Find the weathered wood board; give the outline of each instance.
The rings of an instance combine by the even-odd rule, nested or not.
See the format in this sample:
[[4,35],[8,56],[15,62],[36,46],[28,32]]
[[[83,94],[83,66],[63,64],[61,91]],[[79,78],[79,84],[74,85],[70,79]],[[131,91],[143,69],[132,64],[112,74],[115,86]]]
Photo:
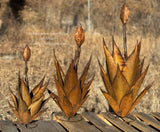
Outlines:
[[60,118],[57,116],[54,117],[54,120],[48,120],[46,121],[40,120],[28,125],[27,127],[23,125],[17,124],[11,121],[0,121],[0,132],[46,132],[44,131],[51,132],[101,132],[123,132],[121,131],[130,132],[137,132],[141,131],[146,132],[159,132],[160,130],[160,113],[150,113],[152,114],[137,113],[131,114],[124,118],[121,118],[111,113],[102,113],[98,114],[90,112],[86,112],[79,115],[78,114],[78,118],[74,118],[69,120],[64,120]]
[[114,125],[116,126],[123,131],[128,131],[129,132],[130,131],[135,132],[139,131],[137,130],[123,121],[118,117],[113,115],[114,114],[108,113],[102,113],[101,116],[103,116],[103,117]]
[[99,132],[100,130],[95,127],[96,126],[90,124],[86,121],[80,116],[76,119],[73,120],[75,121],[70,120],[69,122],[69,120],[61,119],[59,119],[64,117],[54,116],[54,119],[60,123],[61,125],[65,127],[67,131],[72,132]]
[[11,122],[13,121],[0,121],[0,130],[3,132],[18,132],[17,128],[15,127],[17,126],[13,126],[15,125]]
[[159,130],[160,130],[160,122],[157,120],[152,116],[147,114],[141,113],[135,113],[134,115],[147,123]]
[[83,117],[88,121],[89,121],[102,131],[116,132],[119,130],[113,126],[112,127],[101,120],[96,114],[90,112],[86,112],[82,114]]

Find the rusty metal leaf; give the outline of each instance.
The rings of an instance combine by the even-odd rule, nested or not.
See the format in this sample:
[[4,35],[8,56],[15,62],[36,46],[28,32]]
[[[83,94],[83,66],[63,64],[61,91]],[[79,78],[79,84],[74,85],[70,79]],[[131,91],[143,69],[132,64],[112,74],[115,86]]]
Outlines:
[[88,68],[89,69],[92,57],[90,57],[90,58],[84,69],[82,74],[79,80],[80,80],[80,84],[81,88],[82,88],[86,78],[88,72]]
[[142,83],[145,77],[149,67],[149,65],[140,77],[136,82],[134,86],[133,85],[131,89],[133,90],[133,99],[135,99],[139,90]]
[[33,97],[36,93],[37,95],[38,90],[39,91],[43,84],[45,77],[45,75],[40,82],[39,81],[38,86],[37,84],[31,92],[31,94]]
[[8,101],[8,103],[13,112],[17,119],[19,123],[23,123],[22,122],[20,119],[18,111],[12,106],[14,105],[10,105],[12,104]]
[[114,111],[116,113],[120,112],[119,111],[119,105],[114,98],[107,93],[101,89],[102,92],[105,97]]
[[73,116],[76,114],[79,109],[87,99],[89,96],[88,94],[86,97],[85,95],[85,99],[84,97],[79,103],[76,103],[78,104],[74,106],[73,109]]
[[109,75],[111,81],[112,83],[114,79],[116,74],[117,68],[117,67],[112,56],[108,50],[105,43],[104,38],[103,41],[103,46],[106,58],[107,67]]
[[32,103],[36,101],[43,96],[46,89],[49,83],[49,81],[43,85],[37,93],[37,94],[34,95],[36,96],[33,96],[32,101]]
[[81,98],[81,91],[80,82],[78,81],[77,85],[72,89],[68,95],[68,98],[70,102],[72,105],[73,106],[77,104],[77,102],[79,102]]
[[120,103],[120,102],[123,96],[128,93],[130,89],[129,85],[127,81],[121,72],[119,68],[119,66],[117,66],[117,70],[115,78],[112,84],[113,92],[114,90],[115,100],[116,100],[119,105]]
[[120,104],[120,111],[121,111],[120,115],[121,117],[125,117],[128,113],[131,106],[133,102],[133,91],[131,91],[123,97]]
[[122,70],[125,65],[125,63],[121,53],[114,40],[112,41],[114,41],[113,46],[113,54],[112,54],[114,61],[116,65],[118,64],[121,72]]
[[23,116],[23,112],[27,110],[28,108],[26,102],[25,104],[25,100],[24,102],[23,100],[20,95],[18,99],[18,105],[19,103],[18,107],[18,111],[20,118]]
[[102,66],[99,61],[98,59],[99,66],[101,71],[101,76],[106,89],[108,93],[112,96],[114,96],[114,91],[113,90],[108,76],[105,72]]
[[73,88],[75,87],[78,82],[78,79],[74,64],[74,63],[73,59],[69,67],[69,68],[65,77],[64,86],[64,90],[67,96],[68,96],[70,92],[72,89]]
[[129,111],[130,113],[132,110],[137,104],[140,100],[151,87],[153,83],[152,83],[146,87],[140,94],[139,96],[138,94],[138,96],[134,102],[133,103]]
[[22,118],[23,124],[29,124],[27,123],[31,122],[31,116],[29,111],[27,110],[23,112]]
[[86,96],[89,90],[88,90],[91,84],[94,79],[94,77],[86,84],[85,84],[82,90],[81,100],[82,98],[83,100]]
[[44,96],[45,95],[41,96],[41,98],[40,98],[36,101],[31,104],[28,108],[29,111],[30,109],[31,117],[33,116],[40,110],[42,106],[42,103]]
[[24,100],[27,106],[29,106],[31,103],[31,98],[27,87],[24,81],[23,80],[22,78],[20,81],[21,82],[20,85],[20,91],[22,99]]
[[123,69],[123,74],[125,77],[127,81],[130,86],[131,87],[132,87],[140,76],[140,62],[139,55],[140,51],[141,43],[138,43],[135,48],[131,55],[129,57],[126,62],[126,65]]
[[60,82],[61,87],[63,87],[64,83],[64,73],[56,57],[55,52],[54,50],[53,52],[54,56],[54,60],[56,68],[56,73],[59,84]]
[[62,110],[62,109],[59,102],[59,98],[56,94],[52,93],[49,89],[48,92],[50,96],[51,96],[60,109]]
[[34,120],[43,113],[49,108],[45,108],[45,109],[40,111],[32,117],[32,120]]
[[12,90],[10,88],[10,93],[15,107],[17,110],[18,106],[18,101],[17,97],[13,94]]
[[60,102],[60,105],[66,117],[72,117],[73,115],[73,111],[72,104],[71,104],[66,96],[63,96],[62,100],[63,98],[63,102]]

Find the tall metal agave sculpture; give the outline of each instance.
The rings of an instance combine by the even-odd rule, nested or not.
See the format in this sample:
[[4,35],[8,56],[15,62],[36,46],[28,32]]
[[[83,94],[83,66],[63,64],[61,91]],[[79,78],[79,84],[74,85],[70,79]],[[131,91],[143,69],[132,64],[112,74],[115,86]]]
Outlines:
[[24,80],[20,77],[20,73],[19,72],[18,85],[18,97],[15,96],[11,89],[10,88],[10,92],[14,105],[14,107],[9,101],[8,103],[17,119],[20,124],[24,124],[26,125],[30,123],[34,120],[44,112],[48,109],[46,108],[42,110],[41,109],[48,101],[50,97],[44,100],[44,91],[45,91],[47,87],[49,82],[43,85],[44,79],[44,78],[40,81],[38,85],[34,86],[36,87],[30,92],[28,79],[27,75],[28,69],[27,62],[29,61],[31,54],[30,48],[27,45],[24,50],[23,56],[25,63],[25,80]]
[[75,36],[75,40],[77,45],[77,49],[75,53],[75,57],[72,61],[67,71],[66,76],[64,73],[54,53],[54,60],[56,68],[56,71],[55,82],[58,94],[59,95],[57,95],[49,90],[48,91],[50,95],[56,103],[61,110],[65,115],[65,116],[69,118],[74,116],[77,112],[78,110],[86,100],[88,97],[89,88],[93,80],[93,77],[89,82],[85,83],[85,81],[90,64],[91,60],[91,57],[88,63],[86,65],[82,74],[78,80],[78,72],[77,74],[78,68],[78,64],[80,56],[81,49],[81,45],[82,45],[85,39],[85,34],[83,30],[81,25],[79,25],[76,31]]
[[123,117],[127,116],[133,109],[136,105],[149,89],[151,87],[152,83],[149,85],[138,95],[138,92],[147,72],[149,66],[142,72],[144,60],[143,59],[141,63],[139,57],[141,46],[141,42],[137,43],[135,48],[132,53],[128,56],[127,54],[126,35],[126,25],[128,20],[129,12],[128,8],[125,3],[122,8],[122,10],[120,16],[123,26],[123,39],[124,51],[124,55],[123,57],[113,38],[113,50],[112,55],[109,51],[106,46],[104,39],[103,40],[103,45],[104,51],[106,58],[107,70],[107,74],[100,63],[99,61],[99,63],[102,79],[104,83],[106,90],[106,91],[101,90],[103,94],[108,101],[109,104],[113,110],[118,116]]

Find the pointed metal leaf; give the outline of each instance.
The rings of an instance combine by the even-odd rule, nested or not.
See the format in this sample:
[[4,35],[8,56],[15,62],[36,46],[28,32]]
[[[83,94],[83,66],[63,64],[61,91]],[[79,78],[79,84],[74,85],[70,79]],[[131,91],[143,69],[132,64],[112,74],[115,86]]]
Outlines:
[[81,91],[80,82],[78,81],[77,85],[71,90],[68,96],[68,98],[69,100],[72,105],[73,106],[77,104],[77,102],[79,102],[81,98]]
[[38,114],[38,112],[41,108],[42,107],[42,103],[44,96],[44,95],[40,97],[42,98],[40,98],[36,101],[31,104],[28,108],[29,111],[30,109],[31,117],[35,115],[37,112]]
[[114,98],[107,93],[101,89],[101,90],[103,94],[107,100],[110,106],[111,106],[115,113],[118,113],[119,111],[119,105]]
[[63,102],[63,98],[65,95],[64,89],[63,89],[55,77],[55,82],[58,94],[59,100],[61,102]]
[[121,117],[125,117],[128,113],[131,106],[133,102],[133,91],[131,91],[123,97],[120,104],[120,111],[121,111],[120,115]]
[[31,122],[31,116],[29,111],[27,110],[23,112],[22,119],[23,124],[27,124]]
[[49,108],[45,108],[45,109],[40,111],[32,117],[32,122],[34,120],[47,110]]
[[129,85],[127,81],[121,72],[119,68],[119,66],[117,66],[117,70],[115,78],[113,82],[112,86],[115,96],[115,100],[116,100],[119,105],[120,103],[120,102],[123,96],[128,93],[130,89]]
[[40,89],[34,97],[33,95],[32,102],[32,103],[36,101],[43,96],[46,89],[49,83],[49,81],[43,85]]
[[85,81],[88,71],[88,70],[90,66],[92,56],[91,58],[90,56],[90,58],[84,69],[82,74],[79,80],[80,80],[80,87],[83,87],[83,85]]
[[8,100],[8,103],[13,112],[17,119],[19,123],[23,123],[22,122],[20,119],[18,112],[13,106],[13,104],[12,106]]
[[78,104],[77,102],[77,106],[76,104],[74,108],[73,106],[73,116],[76,114],[79,109],[87,99],[89,96],[87,96],[89,95],[85,96],[85,98],[83,98]]
[[152,83],[146,87],[140,94],[139,96],[138,94],[138,96],[132,105],[129,112],[131,112],[133,109],[137,104],[140,100],[151,87],[153,83]]
[[56,72],[58,81],[61,86],[62,88],[64,84],[64,73],[56,57],[55,52],[56,51],[53,51],[54,55],[54,60],[56,68]]
[[24,79],[19,80],[21,81],[20,90],[22,99],[24,100],[28,107],[31,103],[31,100],[29,92],[27,87],[24,81],[22,80]]
[[135,48],[131,55],[129,57],[126,62],[126,66],[123,68],[123,74],[125,77],[127,81],[130,86],[131,87],[132,87],[140,76],[140,60],[139,58],[141,43],[138,43]]
[[43,84],[45,77],[46,76],[44,76],[41,81],[40,81],[38,85],[37,84],[31,92],[32,96],[33,96],[39,91]]
[[68,96],[68,95],[73,88],[77,85],[78,81],[78,79],[74,64],[74,63],[73,59],[72,61],[69,68],[65,77],[64,86],[64,90],[67,96]]
[[136,82],[134,86],[131,88],[133,91],[133,101],[135,99],[137,95],[141,85],[143,81],[148,70],[149,67],[149,65],[140,77]]
[[88,92],[88,90],[91,84],[94,79],[94,77],[86,84],[85,84],[82,90],[82,93],[81,100],[84,99]]
[[66,117],[71,117],[73,114],[73,110],[72,105],[69,101],[66,96],[63,96],[63,102],[60,102],[60,105]]
[[114,93],[112,87],[110,83],[110,81],[107,74],[105,72],[102,66],[99,61],[98,59],[100,69],[101,71],[101,76],[104,83],[106,89],[108,93],[112,96],[114,96]]
[[122,70],[125,65],[125,63],[121,53],[114,40],[113,39],[114,44],[113,42],[113,55],[112,55],[116,65],[119,64],[119,67],[121,71],[122,71]]
[[114,79],[116,74],[117,67],[112,56],[108,50],[105,44],[104,38],[103,40],[103,45],[106,58],[107,67],[109,75],[111,81],[112,83]]
[[21,119],[23,115],[24,110],[25,111],[26,111],[28,106],[27,105],[23,99],[21,97],[19,93],[18,104],[19,104],[18,107],[18,112]]
[[15,108],[17,109],[18,107],[18,101],[17,97],[13,94],[12,90],[10,88],[10,93],[13,101],[14,103]]
[[51,97],[49,97],[43,101],[42,102],[42,107],[48,102]]
[[63,111],[60,105],[59,100],[59,98],[56,94],[52,93],[49,89],[48,92],[50,96],[51,97],[52,97],[55,102],[62,111]]

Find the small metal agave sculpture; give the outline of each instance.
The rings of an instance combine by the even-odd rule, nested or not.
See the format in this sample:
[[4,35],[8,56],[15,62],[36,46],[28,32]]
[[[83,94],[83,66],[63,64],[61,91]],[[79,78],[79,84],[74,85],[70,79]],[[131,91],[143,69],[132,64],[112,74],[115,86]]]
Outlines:
[[23,56],[25,63],[25,81],[21,78],[19,73],[18,84],[18,97],[15,96],[11,89],[10,88],[10,92],[14,105],[14,107],[9,101],[8,103],[17,119],[20,124],[24,124],[26,125],[30,123],[34,120],[44,112],[48,109],[46,108],[43,110],[40,109],[48,102],[48,101],[50,97],[44,100],[44,92],[47,87],[49,82],[43,85],[44,78],[40,81],[38,85],[29,93],[29,84],[27,75],[28,69],[27,62],[30,58],[31,54],[30,49],[27,45],[24,50]]
[[124,58],[122,55],[113,38],[113,53],[111,54],[108,50],[105,43],[104,38],[103,41],[103,46],[106,58],[107,68],[107,74],[104,70],[99,61],[99,63],[102,79],[103,81],[107,92],[101,90],[105,97],[108,101],[109,104],[116,114],[121,117],[124,117],[130,113],[136,105],[149,89],[150,88],[152,84],[148,85],[139,95],[137,95],[141,85],[144,79],[147,72],[149,65],[146,69],[142,74],[142,70],[144,61],[140,62],[139,55],[140,54],[141,42],[138,43],[132,53],[128,56],[127,57],[126,37],[126,24],[128,19],[129,11],[125,3],[123,7],[122,6],[121,17],[120,15],[123,24],[123,28],[124,38],[123,36],[124,42]]
[[75,57],[72,61],[70,65],[66,74],[66,76],[64,73],[56,57],[54,52],[54,60],[56,68],[57,76],[55,76],[55,82],[58,94],[58,96],[49,90],[48,91],[50,95],[65,115],[65,116],[69,118],[74,116],[78,110],[86,100],[88,97],[89,88],[93,80],[93,77],[89,82],[85,83],[84,83],[86,78],[89,67],[90,66],[91,58],[90,59],[88,63],[86,65],[82,74],[80,78],[78,80],[78,73],[77,75],[78,67],[78,63],[80,55],[81,47],[81,46],[84,41],[85,37],[84,32],[81,25],[77,28],[75,35],[75,39],[77,44],[77,49],[75,53]]

